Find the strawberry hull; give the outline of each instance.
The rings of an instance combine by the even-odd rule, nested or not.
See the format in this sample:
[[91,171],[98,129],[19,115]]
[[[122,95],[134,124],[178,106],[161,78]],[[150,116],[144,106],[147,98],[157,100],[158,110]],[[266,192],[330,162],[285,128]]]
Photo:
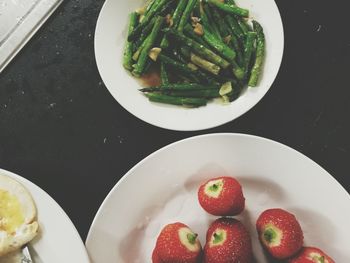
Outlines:
[[221,218],[214,221],[209,228],[207,232],[206,239],[206,244],[204,250],[204,263],[251,263],[253,258],[252,249],[251,239],[249,234],[244,225],[237,220],[232,218]]
[[296,254],[302,248],[303,242],[303,233],[301,227],[299,223],[294,215],[282,209],[270,209],[263,212],[259,217],[257,221],[256,226],[260,241],[263,246],[274,258],[279,259],[286,259]]
[[304,247],[296,256],[288,260],[288,263],[335,263],[335,261],[320,249],[313,247]]
[[238,181],[231,177],[218,177],[207,181],[201,185],[198,191],[198,199],[200,204],[204,210],[210,214],[217,216],[232,216],[240,214],[244,210],[245,204],[245,199],[243,195],[242,188]]

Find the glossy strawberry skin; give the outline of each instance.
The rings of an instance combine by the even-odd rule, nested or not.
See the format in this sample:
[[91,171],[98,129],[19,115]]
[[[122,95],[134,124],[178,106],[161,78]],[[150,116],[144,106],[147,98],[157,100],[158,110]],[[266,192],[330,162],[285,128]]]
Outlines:
[[[217,177],[207,181],[201,185],[198,191],[198,199],[200,204],[204,210],[210,214],[217,216],[232,216],[240,214],[244,210],[245,204],[245,199],[243,193],[242,188],[239,182],[235,179],[231,177]],[[208,196],[205,192],[205,187],[209,182],[219,180],[221,179],[223,180],[223,189],[218,197],[214,197]]]
[[181,243],[179,235],[179,230],[182,228],[188,228],[188,226],[182,223],[177,222],[177,223],[170,224],[164,227],[157,239],[156,248],[159,260],[163,263],[199,263],[201,256],[202,251],[201,246],[198,251],[191,251],[188,249]]
[[[204,248],[204,263],[251,263],[253,259],[252,246],[251,239],[249,233],[243,224],[237,220],[232,218],[219,218],[212,223],[207,232],[206,239],[206,244]],[[214,234],[222,230],[226,231],[226,239],[223,244],[217,245],[212,245],[211,241]]]
[[152,253],[152,263],[163,263],[158,254],[157,249],[156,247],[155,247]]
[[314,254],[316,254],[320,256],[321,258],[323,255],[324,259],[324,263],[335,263],[335,261],[321,250],[317,248],[313,247],[304,247],[296,256],[288,260],[288,263],[319,263],[323,261],[318,261],[315,259],[313,259]]
[[[256,226],[260,240],[265,249],[275,258],[280,259],[285,259],[290,257],[296,254],[301,248],[303,244],[303,233],[301,227],[299,223],[294,215],[282,209],[268,209],[262,213],[259,217],[257,221]],[[264,236],[264,229],[270,225],[274,226],[282,232],[280,244],[275,246],[270,246],[263,242]]]

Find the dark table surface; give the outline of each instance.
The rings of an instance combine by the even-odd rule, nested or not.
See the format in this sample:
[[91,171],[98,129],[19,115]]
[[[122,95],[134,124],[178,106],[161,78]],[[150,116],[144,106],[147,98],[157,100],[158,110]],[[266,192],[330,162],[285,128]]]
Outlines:
[[154,127],[132,116],[117,103],[104,86],[95,64],[93,40],[97,18],[104,1],[100,0],[66,0],[18,55],[0,76],[0,167],[18,174],[30,180],[49,193],[63,208],[70,217],[84,240],[94,216],[104,198],[117,181],[135,164],[154,151],[172,142],[195,135],[220,132],[233,132],[253,134],[276,140],[294,148],[313,159],[333,175],[349,193],[350,184],[347,168],[350,157],[350,84],[350,36],[348,28],[348,14],[347,1],[338,1],[334,7],[327,1],[310,0],[301,2],[277,0],[285,30],[285,52],[279,75],[268,93],[257,106],[235,121],[213,129],[197,132],[175,132]]

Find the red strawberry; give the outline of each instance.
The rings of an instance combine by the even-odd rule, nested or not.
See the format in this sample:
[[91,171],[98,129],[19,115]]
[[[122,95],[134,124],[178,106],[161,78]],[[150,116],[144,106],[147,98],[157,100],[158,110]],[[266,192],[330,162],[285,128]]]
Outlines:
[[159,256],[156,248],[154,248],[152,255],[152,263],[162,263],[162,261]]
[[262,244],[272,256],[278,259],[285,259],[294,255],[300,250],[303,244],[303,233],[300,225],[294,215],[284,210],[280,209],[270,209],[263,212],[259,217],[257,221],[256,226],[260,240]]
[[206,244],[204,250],[204,263],[250,263],[253,259],[251,239],[249,234],[244,225],[237,220],[232,218],[221,218],[214,221],[209,228],[207,232],[206,239]]
[[173,223],[165,226],[158,237],[156,245],[158,255],[161,261],[165,263],[169,262],[174,263],[196,263],[200,261],[201,255],[202,250],[200,242],[198,238],[197,239],[197,234],[193,233],[191,229],[187,225],[180,223]]
[[220,216],[231,216],[240,214],[244,209],[245,203],[245,199],[243,195],[242,188],[239,182],[235,179],[231,177],[219,177],[209,180],[201,185],[198,191],[198,196],[199,202],[203,209],[209,213],[213,215]]
[[296,256],[288,260],[288,263],[334,263],[336,262],[321,250],[317,248],[311,247],[304,247]]

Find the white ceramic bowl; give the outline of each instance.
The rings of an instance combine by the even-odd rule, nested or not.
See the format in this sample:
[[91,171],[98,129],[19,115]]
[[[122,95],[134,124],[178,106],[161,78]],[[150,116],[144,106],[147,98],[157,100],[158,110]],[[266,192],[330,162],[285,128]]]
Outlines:
[[279,143],[258,137],[236,134],[215,134],[192,138],[172,144],[154,153],[135,166],[119,181],[106,198],[99,210],[90,229],[86,244],[92,263],[118,262],[123,263],[150,262],[152,251],[161,228],[169,223],[179,221],[189,225],[199,236],[203,245],[207,227],[216,217],[208,215],[200,206],[197,200],[197,191],[200,183],[210,178],[223,175],[235,176],[242,185],[246,201],[246,209],[238,218],[244,223],[251,233],[255,258],[260,263],[267,263],[256,234],[255,223],[260,213],[269,208],[280,207],[294,213],[301,223],[305,238],[305,245],[317,246],[324,250],[334,258],[335,262],[349,262],[350,254],[348,247],[350,243],[350,196],[333,177],[313,161],[296,151]]
[[237,100],[229,105],[225,106],[218,103],[210,103],[205,107],[201,107],[197,109],[190,109],[149,102],[138,90],[140,86],[139,82],[128,74],[122,65],[122,57],[127,34],[128,14],[144,4],[142,0],[131,0],[127,1],[113,0],[107,0],[102,9],[98,19],[95,35],[95,54],[98,68],[101,76],[106,86],[114,98],[130,113],[144,121],[159,127],[174,130],[188,131],[208,129],[224,124],[235,119],[245,113],[260,101],[270,88],[278,72],[282,60],[284,44],[284,38],[282,22],[279,12],[274,0],[245,0],[237,1],[240,6],[248,8],[251,12],[251,16],[260,22],[264,28],[267,48],[263,75],[258,87],[254,88],[250,88]]

